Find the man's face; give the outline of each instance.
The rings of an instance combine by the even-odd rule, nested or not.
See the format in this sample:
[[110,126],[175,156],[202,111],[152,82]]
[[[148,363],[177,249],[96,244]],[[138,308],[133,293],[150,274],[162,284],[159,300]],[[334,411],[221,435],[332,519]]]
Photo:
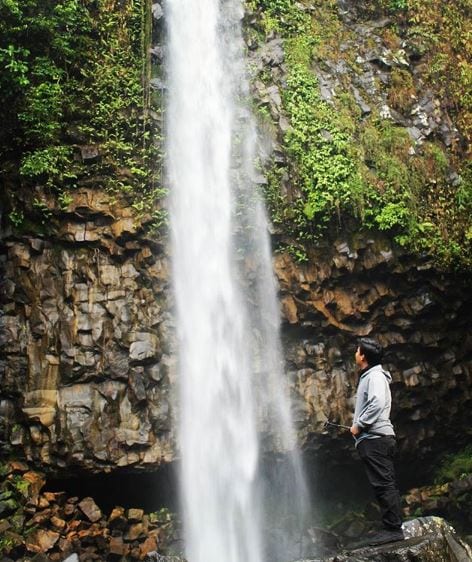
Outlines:
[[355,353],[355,361],[358,366],[362,366],[365,360],[365,357],[362,353],[361,355],[360,349],[358,346]]

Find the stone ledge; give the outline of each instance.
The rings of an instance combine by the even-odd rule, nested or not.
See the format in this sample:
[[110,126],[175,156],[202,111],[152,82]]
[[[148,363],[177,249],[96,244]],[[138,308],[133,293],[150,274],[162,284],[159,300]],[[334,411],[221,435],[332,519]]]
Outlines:
[[441,560],[455,562],[470,562],[472,558],[472,549],[457,536],[454,529],[442,518],[432,516],[419,518],[404,523],[404,531],[406,540],[374,547],[368,546],[350,550],[346,549],[328,558],[306,559],[295,561],[298,562],[419,562],[437,562]]

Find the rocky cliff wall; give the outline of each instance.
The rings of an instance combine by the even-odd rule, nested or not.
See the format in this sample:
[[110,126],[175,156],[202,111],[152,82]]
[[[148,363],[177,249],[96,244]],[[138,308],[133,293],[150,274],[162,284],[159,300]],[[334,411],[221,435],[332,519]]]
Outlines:
[[171,433],[169,354],[166,329],[169,312],[167,308],[168,266],[161,245],[144,236],[135,221],[133,210],[99,189],[82,189],[75,192],[67,213],[52,218],[54,234],[46,237],[5,236],[2,245],[2,321],[1,401],[2,427],[16,453],[52,467],[79,466],[93,470],[102,470],[139,463],[157,465],[172,458]]
[[366,335],[376,336],[386,350],[384,364],[392,373],[393,410],[392,415],[398,432],[400,451],[405,462],[413,462],[420,472],[428,470],[425,460],[450,447],[458,447],[470,440],[471,382],[470,291],[467,279],[445,275],[435,270],[430,261],[405,254],[385,238],[357,234],[350,238],[337,239],[332,246],[320,247],[310,255],[309,265],[297,265],[287,254],[277,256],[275,262],[281,289],[281,300],[284,317],[283,331],[288,368],[298,402],[298,424],[307,450],[319,450],[324,457],[343,463],[341,450],[352,447],[351,440],[342,434],[322,435],[322,424],[327,419],[348,425],[352,418],[357,377],[354,356],[357,338]]
[[[67,214],[56,215],[57,232],[50,236],[18,236],[4,231],[1,257],[4,274],[2,283],[1,406],[3,441],[17,454],[54,469],[78,466],[94,471],[125,467],[154,468],[175,458],[175,425],[173,401],[176,384],[172,320],[170,309],[169,262],[164,247],[148,237],[131,216],[131,210],[99,190],[78,190]],[[299,265],[286,252],[275,255],[275,268],[279,282],[283,320],[283,337],[299,435],[306,450],[339,459],[351,442],[341,435],[324,435],[323,424],[326,419],[349,424],[357,380],[353,360],[356,337],[375,334],[387,349],[386,364],[393,372],[394,420],[398,428],[403,456],[421,458],[467,441],[471,414],[471,386],[470,287],[465,278],[447,276],[435,270],[430,261],[405,254],[386,239],[357,233],[313,250],[308,263]]]

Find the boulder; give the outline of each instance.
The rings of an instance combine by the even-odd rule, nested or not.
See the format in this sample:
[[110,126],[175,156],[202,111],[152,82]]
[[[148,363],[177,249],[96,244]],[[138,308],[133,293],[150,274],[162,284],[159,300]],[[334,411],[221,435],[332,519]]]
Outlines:
[[417,562],[437,562],[441,560],[456,562],[469,562],[472,558],[472,549],[458,538],[453,528],[443,519],[434,516],[410,520],[404,524],[405,540],[375,547],[363,547],[351,550],[345,549],[333,556],[300,560],[296,562]]

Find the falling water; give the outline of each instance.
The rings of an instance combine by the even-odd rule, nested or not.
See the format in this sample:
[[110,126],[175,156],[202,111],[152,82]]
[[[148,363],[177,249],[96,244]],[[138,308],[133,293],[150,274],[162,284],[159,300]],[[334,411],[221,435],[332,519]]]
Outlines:
[[284,473],[291,485],[274,478],[276,495],[261,475],[261,432],[272,449],[288,451],[295,447],[287,396],[282,384],[281,359],[278,340],[278,309],[265,214],[252,181],[256,139],[252,118],[247,108],[248,88],[245,76],[241,27],[243,8],[238,0],[167,0],[169,89],[167,115],[168,171],[171,188],[171,223],[173,247],[173,269],[179,342],[180,388],[180,430],[182,505],[188,562],[264,562],[268,552],[276,552],[280,560],[292,553],[285,538],[269,538],[266,533],[269,499],[283,512],[282,505],[292,505],[292,513],[302,514],[304,492],[299,464],[295,455],[285,456]]

